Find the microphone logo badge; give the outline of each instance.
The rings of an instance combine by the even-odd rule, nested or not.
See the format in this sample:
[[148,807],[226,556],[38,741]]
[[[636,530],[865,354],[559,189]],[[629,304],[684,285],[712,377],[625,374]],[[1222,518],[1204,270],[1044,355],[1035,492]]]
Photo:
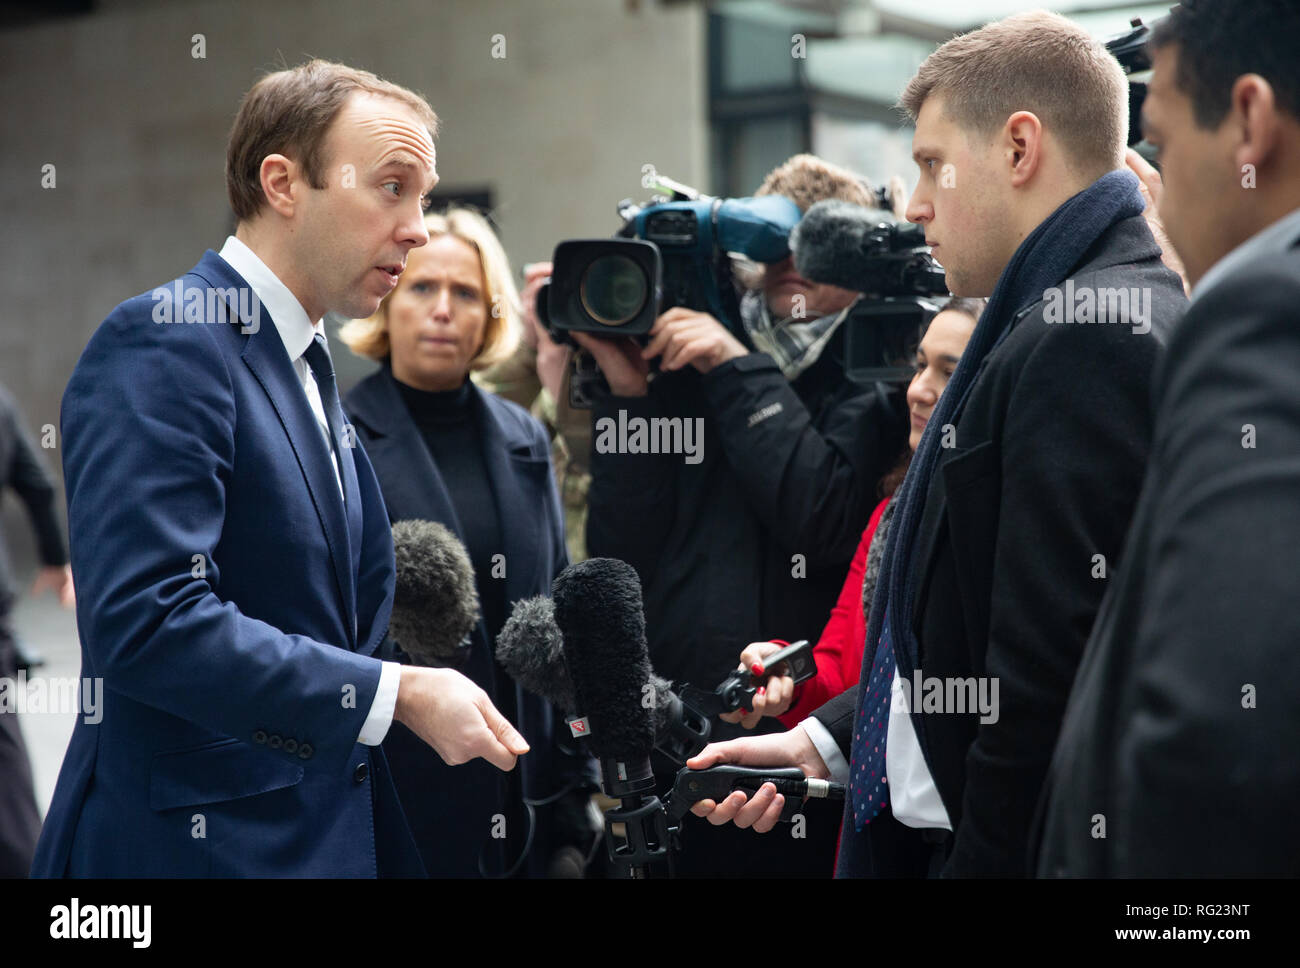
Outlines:
[[573,737],[580,737],[590,735],[590,724],[586,717],[576,717],[567,721]]

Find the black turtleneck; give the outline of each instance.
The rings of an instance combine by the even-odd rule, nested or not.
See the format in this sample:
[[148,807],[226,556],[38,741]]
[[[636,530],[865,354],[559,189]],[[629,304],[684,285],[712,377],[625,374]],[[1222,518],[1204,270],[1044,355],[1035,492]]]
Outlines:
[[[488,637],[489,655],[472,657],[463,672],[485,689],[499,711],[512,723],[519,723],[514,683],[494,657],[494,643],[508,615],[505,579],[492,577],[493,556],[503,553],[501,524],[483,448],[482,434],[469,381],[452,391],[427,391],[409,386],[393,377],[403,402],[416,425],[448,491],[474,569],[481,608]],[[494,772],[500,799],[492,809],[505,811],[507,838],[485,840],[478,859],[492,877],[501,875],[521,853],[530,821],[524,816],[518,770],[503,774]]]
[[448,490],[475,571],[482,610],[490,642],[494,642],[506,618],[505,581],[492,577],[493,555],[502,554],[502,531],[487,465],[483,454],[482,437],[474,411],[472,390],[468,380],[458,389],[447,391],[426,391],[409,386],[393,378],[409,413],[417,426]]

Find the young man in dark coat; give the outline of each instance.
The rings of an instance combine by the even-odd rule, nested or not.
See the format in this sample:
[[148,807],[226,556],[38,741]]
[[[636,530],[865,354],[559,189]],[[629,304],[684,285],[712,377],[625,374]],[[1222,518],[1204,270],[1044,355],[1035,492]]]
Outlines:
[[[908,470],[872,610],[860,686],[833,700],[789,733],[711,746],[691,766],[726,760],[795,766],[849,783],[838,876],[1016,875],[1025,873],[1027,833],[1083,646],[1123,544],[1150,445],[1149,383],[1161,336],[1185,304],[1180,280],[1166,268],[1145,220],[1137,180],[1123,168],[1128,119],[1126,81],[1117,63],[1078,26],[1051,13],[1010,17],[944,44],[922,65],[900,100],[916,123],[912,149],[922,173],[907,216],[922,225],[955,294],[992,297]],[[782,801],[768,785],[747,803],[742,794],[695,808],[713,820],[770,830]]]

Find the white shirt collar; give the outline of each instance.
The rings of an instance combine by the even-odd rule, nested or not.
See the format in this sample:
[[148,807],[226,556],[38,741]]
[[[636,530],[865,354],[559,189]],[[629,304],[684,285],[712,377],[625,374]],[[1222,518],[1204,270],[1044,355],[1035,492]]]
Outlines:
[[1267,226],[1225,255],[1209,269],[1192,289],[1191,298],[1195,300],[1228,275],[1263,256],[1284,251],[1300,236],[1300,207]]
[[287,287],[246,244],[232,235],[227,238],[219,254],[251,287],[273,322],[291,361],[297,361],[311,343],[316,334],[325,334],[321,319],[313,323],[297,299]]

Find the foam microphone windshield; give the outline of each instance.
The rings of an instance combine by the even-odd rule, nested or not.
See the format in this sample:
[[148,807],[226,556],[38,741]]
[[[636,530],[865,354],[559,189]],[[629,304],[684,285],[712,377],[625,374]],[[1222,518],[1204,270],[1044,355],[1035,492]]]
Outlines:
[[578,707],[589,722],[591,742],[600,761],[608,795],[621,797],[654,785],[648,758],[654,745],[654,727],[650,704],[644,701],[651,678],[640,584],[634,568],[617,559],[593,558],[568,567],[553,582],[555,618],[563,637],[563,647]]
[[873,257],[872,237],[882,223],[892,224],[896,221],[892,214],[881,209],[867,208],[837,199],[828,199],[813,204],[792,231],[790,237],[790,246],[796,271],[810,281],[858,291],[863,289],[863,279],[868,278],[867,261]]
[[468,637],[478,620],[479,606],[473,567],[463,544],[443,524],[425,520],[410,520],[394,523],[392,530],[396,568],[396,577],[390,632],[404,651],[423,664],[444,665],[454,663],[463,656],[468,646]]
[[[539,596],[518,601],[496,640],[496,657],[511,678],[529,691],[545,699],[567,714],[582,715],[565,660],[563,637],[556,622],[553,600]],[[684,762],[707,742],[709,731],[707,719],[684,707],[669,681],[651,671],[649,683],[653,690],[648,696],[642,688],[641,704],[651,704],[656,747],[674,759]]]
[[555,620],[553,601],[548,598],[539,596],[518,601],[496,640],[496,657],[509,675],[527,690],[547,700],[570,715],[578,711],[572,683],[565,665],[562,636]]

